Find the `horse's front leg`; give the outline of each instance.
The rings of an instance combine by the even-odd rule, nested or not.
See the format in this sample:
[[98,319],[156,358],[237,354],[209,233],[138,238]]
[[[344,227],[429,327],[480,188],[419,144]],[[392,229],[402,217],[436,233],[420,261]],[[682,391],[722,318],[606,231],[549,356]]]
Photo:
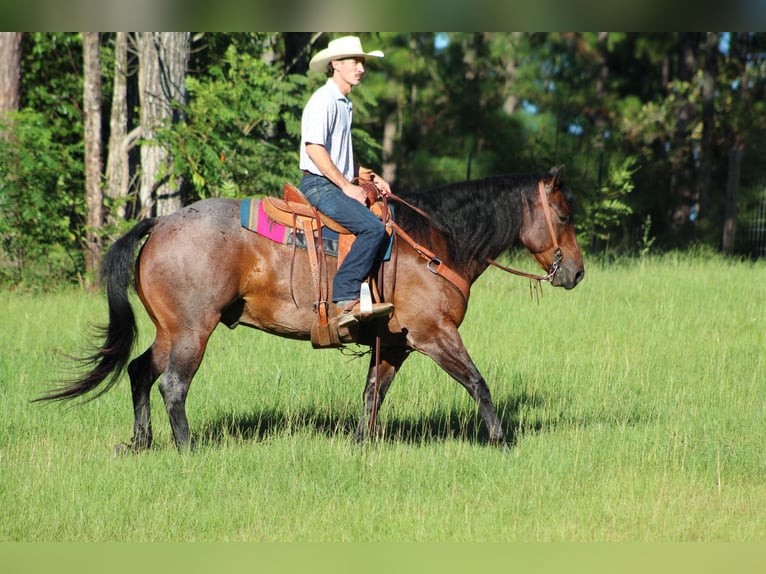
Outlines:
[[355,437],[358,442],[363,443],[368,435],[374,435],[378,429],[377,414],[393,379],[411,350],[400,348],[383,348],[381,350],[380,365],[377,364],[374,349],[371,355],[370,366],[363,395],[363,409],[359,420]]
[[486,382],[473,362],[467,351],[456,327],[443,327],[437,331],[432,332],[428,338],[416,345],[416,349],[434,360],[438,365],[463,386],[478,404],[479,413],[489,433],[489,440],[494,443],[505,445],[505,435],[492,400],[490,391]]

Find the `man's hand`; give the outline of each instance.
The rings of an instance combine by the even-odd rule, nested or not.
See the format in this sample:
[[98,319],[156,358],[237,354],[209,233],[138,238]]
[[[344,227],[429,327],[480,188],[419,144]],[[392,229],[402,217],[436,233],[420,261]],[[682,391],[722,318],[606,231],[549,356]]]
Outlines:
[[378,190],[381,196],[388,197],[390,196],[392,192],[390,186],[384,179],[373,172],[372,175],[372,182]]
[[360,167],[358,177],[360,184],[369,182],[375,185],[380,195],[387,197],[392,193],[390,186],[383,178],[368,168]]
[[350,183],[346,183],[341,189],[345,195],[361,203],[362,205],[366,205],[367,199],[367,192],[361,187],[357,185]]

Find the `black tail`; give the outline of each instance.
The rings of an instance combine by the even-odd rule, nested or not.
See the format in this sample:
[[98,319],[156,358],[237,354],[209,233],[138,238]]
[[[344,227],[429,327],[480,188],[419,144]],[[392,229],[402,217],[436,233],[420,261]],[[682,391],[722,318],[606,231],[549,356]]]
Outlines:
[[148,234],[156,222],[156,217],[139,221],[129,232],[114,243],[105,255],[101,271],[102,280],[106,285],[109,313],[109,325],[99,329],[105,342],[89,356],[75,359],[81,363],[92,367],[86,375],[34,400],[41,401],[71,399],[92,391],[106,380],[106,386],[90,398],[95,398],[106,392],[116,383],[127,364],[137,335],[137,328],[134,314],[128,298],[128,289],[132,282],[135,265],[136,249],[141,239]]

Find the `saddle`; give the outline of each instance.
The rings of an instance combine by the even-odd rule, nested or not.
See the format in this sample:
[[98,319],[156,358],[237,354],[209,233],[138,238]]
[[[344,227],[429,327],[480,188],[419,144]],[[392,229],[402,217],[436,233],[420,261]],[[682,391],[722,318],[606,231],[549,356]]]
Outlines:
[[351,232],[331,218],[320,212],[312,205],[299,189],[287,181],[284,185],[284,198],[264,197],[262,201],[265,213],[274,221],[304,232],[313,270],[316,251],[314,243],[314,235],[318,233],[319,239],[317,243],[322,251],[321,233],[323,225],[339,234],[338,251],[338,267],[347,254],[355,238]]
[[[313,285],[316,291],[315,309],[317,318],[311,332],[311,340],[314,348],[324,348],[341,347],[344,343],[355,342],[356,336],[347,328],[339,327],[336,321],[332,321],[328,314],[328,294],[325,287],[327,274],[322,235],[324,226],[338,233],[338,268],[348,253],[356,236],[343,226],[314,207],[297,187],[286,181],[283,198],[265,197],[262,201],[263,209],[271,219],[277,222],[303,232],[306,239]],[[388,207],[377,202],[377,190],[372,183],[362,185],[368,195],[368,203],[372,211],[385,223],[389,219]],[[376,300],[381,301],[379,293],[375,287],[374,296]]]
[[289,183],[285,183],[283,199],[268,196],[263,198],[264,208],[269,217],[275,221],[287,225],[293,225],[297,218],[300,222],[302,227],[308,222],[312,228],[316,232],[321,224],[341,234],[350,234],[350,231],[329,217],[316,210],[308,201],[299,189]]

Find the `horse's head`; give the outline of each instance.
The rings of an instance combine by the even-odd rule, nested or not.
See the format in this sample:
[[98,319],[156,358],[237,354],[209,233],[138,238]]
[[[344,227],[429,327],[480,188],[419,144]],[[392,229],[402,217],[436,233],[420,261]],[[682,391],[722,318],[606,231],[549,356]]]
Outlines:
[[582,256],[577,242],[568,199],[572,196],[563,181],[563,165],[550,170],[549,176],[540,181],[537,193],[533,194],[524,213],[522,228],[520,236],[523,244],[532,254],[542,268],[549,272],[555,271],[550,280],[552,285],[573,289],[584,277],[585,272]]

